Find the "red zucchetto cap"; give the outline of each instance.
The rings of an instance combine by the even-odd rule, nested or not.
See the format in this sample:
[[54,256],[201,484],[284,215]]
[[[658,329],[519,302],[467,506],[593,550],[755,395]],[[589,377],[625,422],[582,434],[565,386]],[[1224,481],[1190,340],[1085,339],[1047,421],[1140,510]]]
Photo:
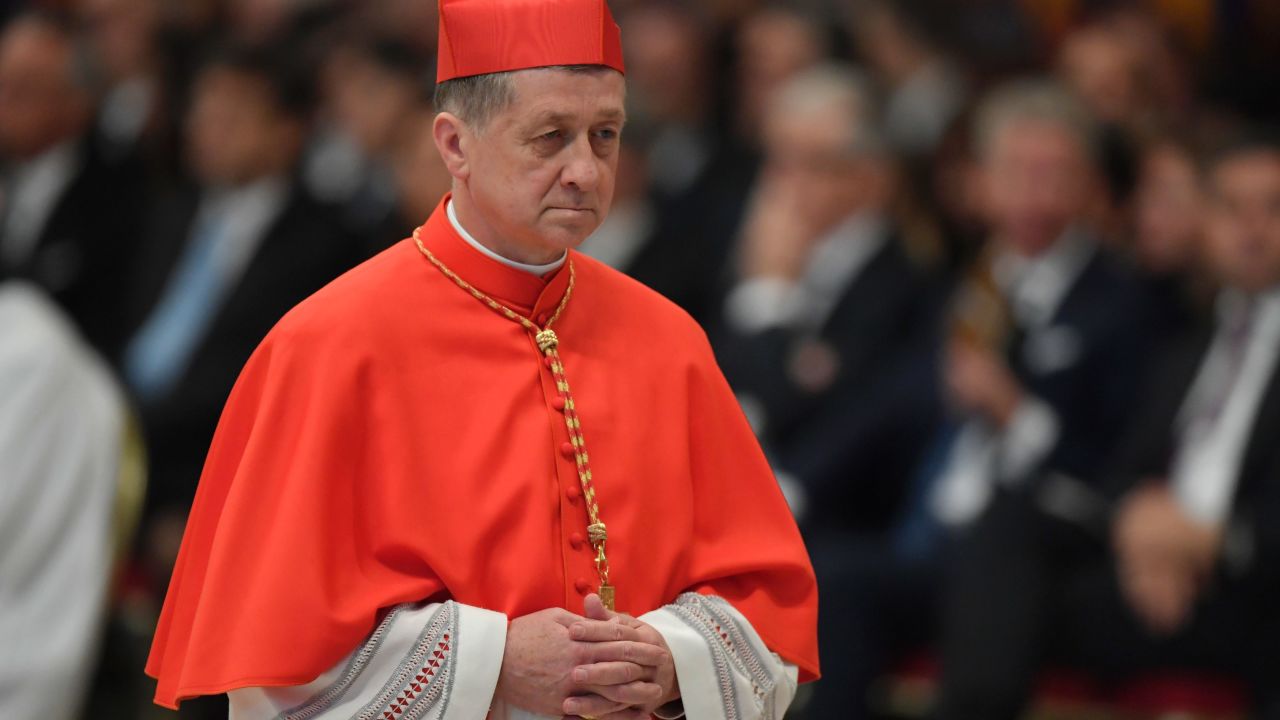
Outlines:
[[624,72],[619,28],[604,0],[439,0],[439,42],[437,82],[476,75],[558,65],[602,65]]

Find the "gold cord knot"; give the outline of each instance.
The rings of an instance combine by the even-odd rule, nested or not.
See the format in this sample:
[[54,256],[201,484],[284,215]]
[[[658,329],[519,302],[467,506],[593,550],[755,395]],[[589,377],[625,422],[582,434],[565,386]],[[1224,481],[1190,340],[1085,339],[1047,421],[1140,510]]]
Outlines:
[[558,346],[558,338],[553,329],[545,329],[538,332],[535,337],[538,347],[544,354],[548,354]]
[[587,526],[589,539],[592,544],[604,543],[607,539],[607,531],[604,522],[597,522]]

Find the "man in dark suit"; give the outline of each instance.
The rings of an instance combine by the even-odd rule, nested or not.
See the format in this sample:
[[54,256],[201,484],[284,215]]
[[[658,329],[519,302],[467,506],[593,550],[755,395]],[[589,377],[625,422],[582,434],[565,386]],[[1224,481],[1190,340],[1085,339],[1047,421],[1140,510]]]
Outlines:
[[115,352],[121,339],[121,280],[127,261],[134,253],[143,188],[142,175],[128,163],[107,161],[89,135],[93,111],[93,89],[70,26],[56,16],[32,13],[13,19],[0,36],[0,265],[8,274],[39,284],[76,322],[88,340],[107,353]]
[[1273,138],[1245,137],[1215,157],[1207,171],[1208,200],[1204,256],[1222,286],[1212,326],[1169,353],[1119,453],[1104,489],[1095,472],[1063,480],[1059,490],[1002,493],[978,525],[960,558],[948,612],[939,718],[1016,718],[1027,700],[1038,665],[1050,655],[1091,668],[1108,680],[1156,666],[1208,667],[1241,673],[1254,691],[1256,717],[1280,718],[1280,623],[1275,612],[1280,592],[1280,354],[1280,142]]
[[[981,106],[974,129],[984,211],[991,229],[987,246],[954,293],[934,351],[910,357],[880,390],[889,394],[887,420],[907,432],[922,420],[949,410],[918,470],[896,524],[885,532],[846,543],[844,554],[814,554],[824,606],[825,685],[816,691],[813,718],[864,717],[870,683],[895,654],[931,640],[938,610],[935,601],[951,556],[962,548],[973,521],[982,515],[992,497],[1017,489],[1051,485],[1059,474],[1093,471],[1110,452],[1140,361],[1138,297],[1133,281],[1098,247],[1091,232],[1088,211],[1097,190],[1093,121],[1072,97],[1052,84],[1023,80],[995,91]],[[939,394],[932,400],[914,395],[932,388]],[[873,427],[879,418],[867,417],[859,422]],[[846,484],[863,480],[849,475]]]
[[[160,202],[152,220],[147,245],[137,264],[135,288],[136,326],[121,358],[122,371],[142,413],[151,462],[150,517],[162,528],[166,518],[185,517],[218,416],[239,371],[263,336],[289,308],[356,263],[356,243],[344,234],[334,211],[308,198],[293,175],[303,139],[309,94],[278,56],[255,50],[232,50],[215,57],[198,75],[186,127],[187,162],[198,186]],[[173,544],[152,537],[152,548],[163,556],[177,545]]]
[[[877,126],[874,104],[864,79],[851,69],[827,65],[803,73],[785,85],[765,118],[766,161],[752,192],[751,207],[738,244],[739,279],[726,297],[719,331],[713,332],[719,361],[776,465],[791,449],[824,426],[817,420],[834,408],[858,403],[876,379],[897,357],[913,327],[922,283],[901,245],[889,210],[894,192],[893,164]],[[817,511],[843,498],[812,496],[803,479],[787,487],[795,510],[801,503]],[[839,507],[838,523],[848,524],[847,507]]]

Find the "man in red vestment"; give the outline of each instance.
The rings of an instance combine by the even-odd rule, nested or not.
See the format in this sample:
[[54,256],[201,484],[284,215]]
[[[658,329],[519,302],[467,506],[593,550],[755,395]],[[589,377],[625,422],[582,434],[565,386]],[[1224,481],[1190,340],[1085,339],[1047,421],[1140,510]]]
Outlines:
[[229,693],[232,718],[649,718],[780,718],[801,682],[817,677],[816,589],[808,557],[779,490],[697,323],[656,293],[572,250],[605,218],[611,200],[625,93],[619,31],[602,0],[442,0],[435,140],[454,186],[419,231],[303,301],[272,330],[246,366],[228,401],[211,447],[147,667],[158,682],[156,702],[171,707],[190,696]]

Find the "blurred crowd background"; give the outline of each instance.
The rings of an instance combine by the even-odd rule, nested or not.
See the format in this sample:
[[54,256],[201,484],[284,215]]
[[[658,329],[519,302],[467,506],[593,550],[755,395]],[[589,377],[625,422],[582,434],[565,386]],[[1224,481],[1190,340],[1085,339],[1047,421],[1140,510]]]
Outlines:
[[[1182,710],[1214,717],[1280,717],[1280,184],[1280,3],[1263,0],[613,0],[626,51],[629,114],[612,214],[582,250],[651,285],[703,322],[805,534],[821,585],[823,679],[799,700],[791,715],[814,720],[874,717],[1011,718],[1033,711],[1090,717]],[[0,718],[161,718],[142,667],[210,437],[238,369],[285,310],[352,266],[410,235],[450,187],[430,136],[437,10],[431,0],[53,0],[0,4]],[[225,702],[188,703],[183,717],[225,717]]]

